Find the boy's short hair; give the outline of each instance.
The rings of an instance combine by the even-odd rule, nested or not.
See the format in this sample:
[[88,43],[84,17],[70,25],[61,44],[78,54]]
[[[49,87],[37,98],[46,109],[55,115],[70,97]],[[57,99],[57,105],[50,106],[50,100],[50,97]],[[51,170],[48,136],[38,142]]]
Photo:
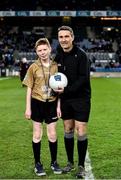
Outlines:
[[41,38],[37,40],[35,44],[35,49],[40,45],[46,45],[50,48],[51,47],[49,42],[47,38]]
[[70,32],[72,35],[73,37],[74,35],[74,33],[72,28],[68,26],[62,26],[58,28],[58,32],[62,30],[66,30]]

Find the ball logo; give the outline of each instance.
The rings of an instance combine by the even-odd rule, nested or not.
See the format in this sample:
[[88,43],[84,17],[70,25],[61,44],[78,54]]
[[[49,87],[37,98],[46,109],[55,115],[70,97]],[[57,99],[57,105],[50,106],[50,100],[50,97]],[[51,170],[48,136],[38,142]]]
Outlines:
[[56,81],[61,81],[61,76],[59,75],[55,75],[54,78]]
[[49,81],[49,85],[51,89],[57,90],[57,89],[66,87],[68,83],[67,77],[62,73],[59,72],[55,74],[50,77]]

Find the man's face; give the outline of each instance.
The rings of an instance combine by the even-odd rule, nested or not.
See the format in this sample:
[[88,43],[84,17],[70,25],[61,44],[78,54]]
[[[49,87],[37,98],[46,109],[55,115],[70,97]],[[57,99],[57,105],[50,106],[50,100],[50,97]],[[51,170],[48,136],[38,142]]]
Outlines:
[[73,43],[74,38],[70,31],[66,30],[60,30],[58,33],[58,40],[61,46],[65,52],[67,52],[71,50],[73,46],[72,42]]

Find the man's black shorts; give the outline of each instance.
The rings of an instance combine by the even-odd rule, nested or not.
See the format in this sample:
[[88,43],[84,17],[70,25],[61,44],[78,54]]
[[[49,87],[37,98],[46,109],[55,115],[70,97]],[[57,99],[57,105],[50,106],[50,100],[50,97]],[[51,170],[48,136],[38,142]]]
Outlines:
[[43,102],[36,99],[32,98],[31,103],[31,108],[32,112],[31,119],[37,122],[41,122],[45,121],[45,123],[49,124],[53,122],[56,122],[58,118],[57,117],[56,106],[57,108],[57,101],[49,102]]
[[63,120],[73,119],[81,122],[88,122],[89,118],[90,111],[91,105],[90,100],[83,100],[79,99],[75,99],[73,100],[65,100],[64,102],[64,99],[61,103],[62,117]]

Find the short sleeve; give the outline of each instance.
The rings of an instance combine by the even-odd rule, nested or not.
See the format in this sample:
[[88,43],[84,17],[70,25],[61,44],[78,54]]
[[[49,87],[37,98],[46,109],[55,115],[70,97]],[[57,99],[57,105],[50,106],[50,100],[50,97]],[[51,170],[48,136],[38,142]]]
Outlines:
[[33,70],[34,68],[32,64],[27,71],[27,72],[23,81],[22,84],[27,86],[28,87],[32,88],[34,83],[34,75]]

